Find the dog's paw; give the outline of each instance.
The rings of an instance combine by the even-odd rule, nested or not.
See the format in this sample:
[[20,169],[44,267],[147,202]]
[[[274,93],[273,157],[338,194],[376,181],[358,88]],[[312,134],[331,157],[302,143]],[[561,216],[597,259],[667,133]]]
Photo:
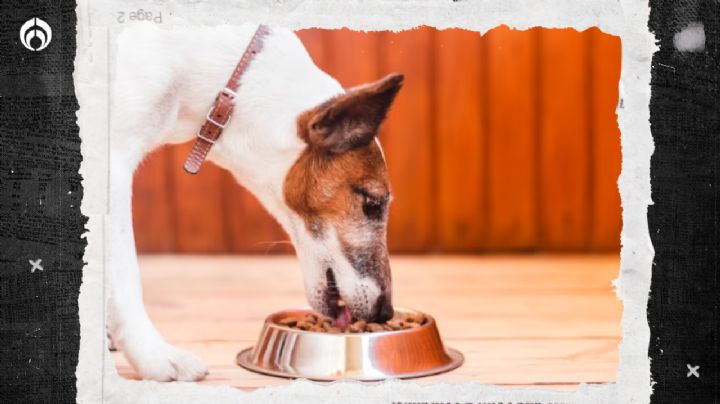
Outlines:
[[166,344],[161,349],[145,350],[141,358],[134,358],[135,368],[143,379],[159,381],[198,381],[204,379],[208,374],[208,370],[206,365],[201,360],[191,353]]

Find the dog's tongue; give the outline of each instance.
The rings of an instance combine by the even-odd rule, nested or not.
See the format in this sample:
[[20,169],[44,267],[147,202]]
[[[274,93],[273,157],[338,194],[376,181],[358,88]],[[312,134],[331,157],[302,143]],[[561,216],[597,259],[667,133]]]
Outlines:
[[334,322],[335,327],[343,331],[349,326],[352,320],[352,316],[350,311],[347,306],[342,306],[340,313]]

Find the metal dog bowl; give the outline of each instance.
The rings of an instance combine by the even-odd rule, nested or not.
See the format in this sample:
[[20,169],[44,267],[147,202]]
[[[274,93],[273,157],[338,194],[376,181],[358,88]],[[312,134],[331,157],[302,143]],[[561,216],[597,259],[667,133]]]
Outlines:
[[[375,381],[390,378],[414,378],[446,372],[456,368],[463,363],[463,355],[456,350],[444,347],[435,322],[431,316],[425,315],[427,320],[422,326],[398,331],[386,331],[370,333],[324,333],[298,330],[279,324],[280,320],[287,317],[298,317],[307,314],[309,310],[300,309],[283,311],[272,314],[266,319],[257,344],[238,353],[237,364],[251,371],[285,378],[303,378],[322,381],[345,379],[368,381]],[[418,313],[408,309],[395,309],[399,312]]]

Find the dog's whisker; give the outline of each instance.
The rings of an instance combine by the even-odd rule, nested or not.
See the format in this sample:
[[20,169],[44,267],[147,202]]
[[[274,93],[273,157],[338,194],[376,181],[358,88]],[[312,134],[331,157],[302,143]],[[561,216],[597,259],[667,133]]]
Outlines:
[[287,240],[280,240],[278,241],[257,242],[255,245],[258,246],[266,246],[266,248],[264,252],[264,254],[268,254],[271,248],[272,248],[277,245],[287,244],[292,245],[292,242],[291,242]]
[[257,245],[268,245],[287,244],[292,245],[292,242],[288,240],[283,240],[279,241],[275,241],[259,242],[255,244]]

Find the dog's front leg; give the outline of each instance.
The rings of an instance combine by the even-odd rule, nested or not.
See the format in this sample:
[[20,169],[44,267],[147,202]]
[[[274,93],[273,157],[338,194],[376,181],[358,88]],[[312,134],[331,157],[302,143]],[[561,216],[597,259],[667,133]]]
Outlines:
[[184,381],[195,381],[204,378],[207,373],[207,368],[202,361],[190,353],[168,344],[153,325],[145,309],[142,296],[142,290],[132,224],[131,199],[132,179],[135,166],[133,159],[125,158],[117,151],[111,152],[110,189],[110,223],[106,239],[108,243],[107,248],[109,284],[110,292],[108,321],[111,335],[116,347],[124,353],[128,360],[143,378],[159,381],[179,380]]

